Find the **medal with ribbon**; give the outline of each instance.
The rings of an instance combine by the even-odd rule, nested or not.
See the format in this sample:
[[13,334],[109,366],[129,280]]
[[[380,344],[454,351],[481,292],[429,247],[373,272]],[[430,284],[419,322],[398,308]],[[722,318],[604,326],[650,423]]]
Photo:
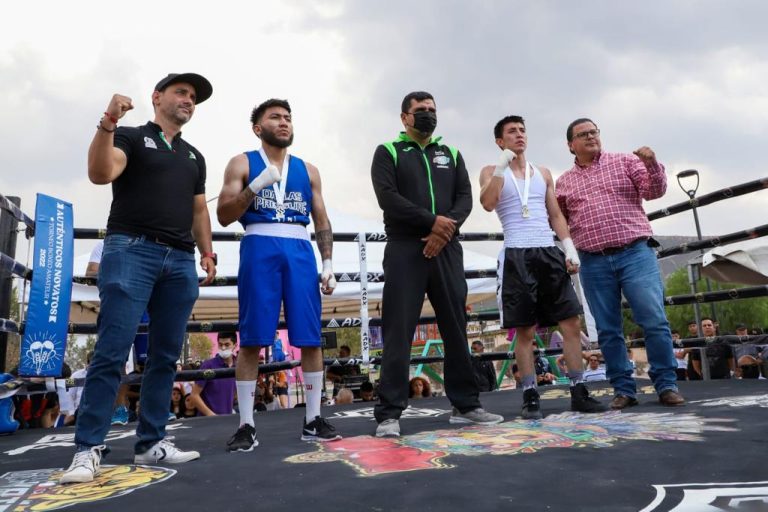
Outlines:
[[512,181],[518,193],[521,203],[522,218],[530,218],[530,213],[527,202],[528,203],[530,187],[530,182],[534,171],[532,165],[526,161],[525,177],[524,180],[524,190],[522,194],[521,192],[513,171],[512,174]]
[[[275,195],[275,220],[282,223],[285,219],[285,214],[286,208],[284,204],[285,200],[288,178],[290,155],[286,153],[285,159],[283,163],[281,171],[282,177],[281,181],[277,183],[273,183],[272,187]],[[270,161],[265,153],[263,147],[259,151],[261,157],[265,163],[265,167],[269,165]]]

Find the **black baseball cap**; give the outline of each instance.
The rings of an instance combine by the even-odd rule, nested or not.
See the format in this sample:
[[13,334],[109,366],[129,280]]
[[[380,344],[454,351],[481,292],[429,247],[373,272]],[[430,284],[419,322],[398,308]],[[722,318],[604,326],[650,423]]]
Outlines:
[[748,328],[746,324],[742,323],[738,323],[735,325],[735,329],[746,329]]
[[171,73],[159,81],[155,87],[155,91],[162,91],[171,84],[183,82],[191,85],[195,88],[196,98],[195,104],[200,104],[209,98],[212,94],[212,86],[208,80],[199,74],[191,73]]

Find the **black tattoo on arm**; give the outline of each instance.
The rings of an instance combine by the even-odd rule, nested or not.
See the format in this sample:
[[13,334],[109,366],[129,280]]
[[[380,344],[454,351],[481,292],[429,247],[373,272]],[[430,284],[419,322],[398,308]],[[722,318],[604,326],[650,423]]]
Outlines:
[[237,195],[236,200],[237,207],[244,213],[250,206],[256,196],[256,195],[249,187],[245,187],[241,192],[241,193]]
[[332,254],[333,238],[332,230],[330,226],[326,229],[322,230],[315,233],[317,246],[323,260],[332,258]]

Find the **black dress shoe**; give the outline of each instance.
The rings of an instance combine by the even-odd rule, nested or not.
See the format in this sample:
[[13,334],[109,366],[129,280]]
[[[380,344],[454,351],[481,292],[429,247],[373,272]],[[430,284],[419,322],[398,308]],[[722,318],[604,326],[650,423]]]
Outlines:
[[614,397],[611,403],[611,408],[615,410],[620,410],[629,407],[638,405],[639,401],[635,398],[622,395],[618,395]]
[[580,383],[570,388],[571,398],[571,410],[576,412],[589,413],[594,413],[603,412],[607,410],[605,406],[597,400],[589,395],[589,391],[584,383]]

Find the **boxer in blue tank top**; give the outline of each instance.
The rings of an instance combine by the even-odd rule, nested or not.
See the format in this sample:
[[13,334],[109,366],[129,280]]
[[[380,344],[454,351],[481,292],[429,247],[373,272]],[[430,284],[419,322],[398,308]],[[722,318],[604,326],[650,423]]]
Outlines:
[[[240,220],[246,231],[241,243],[238,282],[240,349],[236,366],[236,382],[241,425],[227,444],[229,452],[250,451],[257,445],[253,413],[260,349],[272,345],[282,304],[292,345],[300,347],[307,400],[306,413],[301,438],[308,441],[333,441],[341,438],[320,414],[323,374],[321,339],[321,309],[320,292],[330,296],[336,284],[332,269],[332,232],[322,196],[320,176],[316,167],[288,153],[293,137],[291,110],[287,101],[271,99],[256,107],[251,114],[252,130],[262,143],[261,150],[235,155],[227,166],[217,209],[218,220],[224,226]],[[314,222],[317,245],[323,262],[321,283],[318,287],[317,266],[307,227],[311,218]]]

